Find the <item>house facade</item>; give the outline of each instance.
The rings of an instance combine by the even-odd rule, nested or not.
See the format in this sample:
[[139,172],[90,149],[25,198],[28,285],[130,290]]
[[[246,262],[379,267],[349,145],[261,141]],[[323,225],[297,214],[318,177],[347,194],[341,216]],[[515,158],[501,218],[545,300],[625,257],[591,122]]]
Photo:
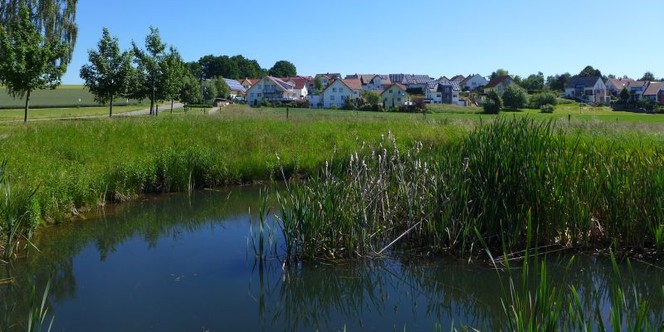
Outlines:
[[572,76],[566,84],[564,93],[565,97],[579,100],[585,102],[595,104],[607,104],[611,101],[606,86],[600,76],[592,77],[588,77]]
[[274,77],[267,76],[259,81],[246,91],[247,104],[254,106],[260,104],[264,99],[271,102],[292,101],[300,99],[300,92],[294,89],[294,84],[290,84]]
[[397,107],[403,106],[410,101],[409,95],[406,91],[407,88],[401,84],[396,83],[391,85],[380,94],[383,104],[384,109],[388,110]]
[[643,96],[648,85],[648,82],[642,81],[634,81],[629,84],[628,89],[629,92],[633,101],[640,101]]
[[660,105],[664,105],[664,84],[663,84],[658,93],[658,102]]
[[643,98],[645,98],[651,101],[656,103],[660,103],[660,92],[664,86],[664,83],[660,82],[649,82],[647,87],[643,94]]
[[362,90],[362,86],[359,79],[337,79],[330,84],[321,94],[320,103],[323,108],[341,108],[347,99],[356,100],[360,98],[360,93]]
[[471,91],[479,89],[487,85],[489,82],[487,79],[482,76],[478,74],[473,74],[475,75],[470,75],[460,83],[460,88],[465,91]]

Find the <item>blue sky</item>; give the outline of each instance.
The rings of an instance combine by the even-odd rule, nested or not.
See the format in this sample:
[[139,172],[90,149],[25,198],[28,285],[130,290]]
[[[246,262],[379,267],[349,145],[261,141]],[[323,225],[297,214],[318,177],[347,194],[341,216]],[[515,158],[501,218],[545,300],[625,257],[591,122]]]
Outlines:
[[81,66],[87,63],[87,50],[95,48],[105,26],[120,40],[122,49],[129,48],[132,39],[142,46],[150,26],[159,28],[162,40],[178,49],[185,61],[195,61],[205,55],[241,55],[258,61],[262,67],[269,68],[278,60],[290,60],[302,75],[339,71],[343,75],[357,73],[401,73],[428,74],[434,77],[476,73],[488,75],[498,68],[503,68],[514,74],[525,76],[541,71],[546,75],[568,72],[576,74],[589,64],[605,73],[640,78],[646,70],[653,72],[657,78],[664,77],[664,0],[499,0],[458,0],[380,1],[346,0],[320,1],[313,0],[267,1],[192,0],[188,1],[158,0],[80,0],[77,11],[79,34],[73,60],[63,80],[64,84],[78,84],[82,82],[78,74]]

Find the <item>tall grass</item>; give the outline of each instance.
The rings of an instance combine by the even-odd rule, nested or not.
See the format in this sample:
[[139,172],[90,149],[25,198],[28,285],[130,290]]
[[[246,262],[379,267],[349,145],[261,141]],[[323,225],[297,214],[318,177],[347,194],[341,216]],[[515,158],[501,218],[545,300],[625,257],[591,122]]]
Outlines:
[[[363,148],[352,154],[347,162],[331,160],[316,177],[305,183],[291,183],[288,191],[279,197],[282,211],[281,223],[290,259],[296,260],[345,258],[378,255],[396,245],[429,253],[445,252],[467,256],[480,253],[480,239],[493,251],[518,251],[525,247],[527,231],[532,227],[533,246],[556,246],[560,248],[606,248],[610,246],[621,252],[636,249],[661,257],[654,249],[661,246],[661,230],[664,219],[664,153],[660,147],[634,147],[617,141],[598,143],[563,133],[550,121],[541,122],[526,118],[515,119],[499,118],[492,123],[481,125],[465,139],[442,150],[417,144],[402,152],[390,135],[376,146]],[[526,223],[532,216],[532,225]]]
[[16,255],[17,250],[30,244],[32,233],[37,226],[39,221],[39,207],[34,197],[36,190],[29,191],[13,188],[6,172],[7,166],[7,160],[4,160],[0,165],[0,254],[4,260],[8,260]]

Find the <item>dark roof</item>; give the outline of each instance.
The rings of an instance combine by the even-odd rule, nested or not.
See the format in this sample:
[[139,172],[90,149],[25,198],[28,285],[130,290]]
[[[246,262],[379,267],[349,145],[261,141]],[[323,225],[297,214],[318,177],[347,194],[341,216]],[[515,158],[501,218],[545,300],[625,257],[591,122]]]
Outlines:
[[243,93],[247,92],[246,91],[246,90],[237,80],[229,79],[224,78],[224,79],[226,83],[229,87],[231,91],[239,91]]
[[492,88],[496,86],[507,79],[511,79],[510,76],[506,75],[502,75],[504,76],[497,76],[490,80],[484,87],[486,89]]
[[581,77],[577,75],[572,77],[568,80],[566,84],[566,88],[570,88],[583,87],[585,88],[594,86],[598,79],[602,78],[598,76],[586,77]]

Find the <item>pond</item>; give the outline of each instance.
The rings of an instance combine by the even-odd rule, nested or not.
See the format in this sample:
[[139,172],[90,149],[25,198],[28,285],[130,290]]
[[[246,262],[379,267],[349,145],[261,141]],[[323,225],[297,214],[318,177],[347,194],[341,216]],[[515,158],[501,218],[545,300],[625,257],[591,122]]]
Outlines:
[[[46,284],[50,281],[48,304],[49,319],[54,316],[53,331],[216,331],[240,330],[255,331],[332,330],[415,331],[448,330],[452,327],[472,326],[484,330],[505,329],[499,274],[489,266],[448,259],[424,260],[401,254],[383,259],[335,264],[310,263],[285,270],[278,258],[257,262],[250,239],[250,227],[257,227],[260,198],[257,188],[232,188],[222,191],[195,192],[191,195],[167,195],[109,208],[97,217],[47,228],[39,233],[36,241],[40,252],[32,250],[29,257],[1,267],[0,279],[13,277],[12,285],[0,286],[0,331],[25,330],[31,301],[40,299]],[[582,293],[597,292],[601,299],[601,311],[609,310],[607,286],[615,278],[609,261],[590,255],[577,258],[572,266],[567,266],[567,259],[550,260],[549,268],[553,280],[571,280]],[[661,291],[664,280],[664,272],[656,266],[632,263],[633,289],[648,300],[655,320],[664,312]]]

